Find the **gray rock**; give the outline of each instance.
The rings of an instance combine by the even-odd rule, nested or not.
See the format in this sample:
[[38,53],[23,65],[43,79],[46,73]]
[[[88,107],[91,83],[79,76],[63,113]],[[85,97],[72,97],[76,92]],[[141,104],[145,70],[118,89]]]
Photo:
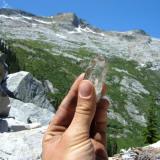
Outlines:
[[125,76],[124,76],[120,83],[121,85],[120,91],[121,89],[122,93],[123,91],[127,92],[127,91],[131,93],[140,94],[149,94],[149,90],[148,92],[141,83],[135,79]]
[[8,116],[10,108],[10,104],[9,106],[10,101],[8,97],[5,95],[2,94],[4,93],[0,93],[0,117],[4,117]]
[[46,92],[49,92],[54,94],[58,92],[58,89],[54,88],[52,82],[48,81],[50,80],[45,80],[43,83],[44,87]]
[[138,154],[131,150],[132,149],[127,149],[129,150],[123,152],[122,159],[123,160],[134,160],[138,158]]
[[135,122],[140,124],[138,125],[144,126],[145,128],[146,124],[146,120],[143,113],[140,113],[138,109],[135,105],[130,102],[126,101],[126,105],[124,106],[127,111],[129,115],[134,121]]
[[119,154],[114,155],[114,157],[109,157],[109,160],[159,160],[160,158],[160,141],[157,142],[148,146],[133,148],[129,148],[128,150],[122,149],[121,148],[121,153]]
[[127,126],[129,124],[127,122],[119,113],[115,112],[111,109],[109,109],[109,111],[108,115],[109,119],[113,119],[116,120],[124,126]]
[[46,108],[53,112],[54,110],[55,112],[54,108],[47,98],[44,87],[43,87],[42,83],[33,77],[29,72],[21,71],[16,73],[8,75],[8,77],[6,81],[7,85],[7,89],[11,92],[13,93],[14,97],[24,102],[28,103],[32,103],[42,108]]
[[35,105],[36,104],[29,103],[25,103],[21,101],[14,99],[10,98],[10,105],[11,107],[9,115],[10,117],[14,117],[17,120],[21,122],[28,123],[40,123],[41,125],[45,125],[49,123],[52,118],[54,114],[50,111],[45,108],[41,108]]
[[7,132],[8,132],[8,124],[6,120],[4,119],[0,119],[0,133]]
[[11,133],[6,133],[0,134],[0,143],[1,141],[0,150],[0,159],[5,160],[39,160],[41,159],[42,143],[42,138],[44,133],[46,129],[46,125],[45,127],[43,127],[35,129],[23,131]]
[[53,20],[57,22],[57,26],[58,25],[69,30],[73,30],[74,28],[79,26],[80,22],[80,20],[75,14],[71,13],[61,13],[57,15],[58,16],[53,17]]
[[41,124],[39,123],[35,123],[27,124],[23,122],[18,121],[12,117],[8,118],[1,118],[0,121],[0,133],[9,132],[15,132],[19,131],[32,129],[36,128],[41,127]]

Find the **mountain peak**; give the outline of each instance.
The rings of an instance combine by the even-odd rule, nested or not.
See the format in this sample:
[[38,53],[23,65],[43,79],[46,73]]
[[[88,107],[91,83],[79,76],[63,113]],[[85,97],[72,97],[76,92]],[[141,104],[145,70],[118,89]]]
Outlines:
[[60,13],[58,14],[52,18],[59,23],[68,24],[75,26],[73,27],[78,27],[80,23],[81,19],[79,18],[78,17],[75,13]]

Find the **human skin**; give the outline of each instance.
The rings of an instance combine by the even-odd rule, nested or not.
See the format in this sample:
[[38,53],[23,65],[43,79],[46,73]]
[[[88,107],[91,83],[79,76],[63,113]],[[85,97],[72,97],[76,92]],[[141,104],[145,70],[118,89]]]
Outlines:
[[[43,139],[42,160],[107,160],[108,158],[105,145],[106,141],[106,128],[107,118],[106,114],[109,103],[108,103],[107,99],[103,98],[96,104],[96,99],[95,90],[93,85],[89,80],[84,80],[84,74],[81,74],[75,81],[67,95],[62,102],[59,107],[45,134]],[[102,94],[105,95],[106,89],[105,84],[102,90]]]

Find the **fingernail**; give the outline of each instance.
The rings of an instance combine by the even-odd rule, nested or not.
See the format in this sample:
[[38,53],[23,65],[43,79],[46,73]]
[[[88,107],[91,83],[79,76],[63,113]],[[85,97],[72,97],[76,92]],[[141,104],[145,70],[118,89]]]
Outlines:
[[93,91],[93,87],[91,82],[87,80],[83,80],[80,84],[79,89],[79,96],[82,98],[88,98],[88,100],[91,96]]

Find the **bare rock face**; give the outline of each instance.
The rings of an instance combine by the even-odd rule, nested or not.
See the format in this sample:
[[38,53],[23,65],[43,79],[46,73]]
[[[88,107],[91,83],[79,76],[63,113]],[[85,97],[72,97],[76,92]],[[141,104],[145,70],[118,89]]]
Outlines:
[[0,150],[0,159],[5,160],[39,160],[41,159],[42,145],[41,146],[42,142],[43,135],[47,127],[48,126],[46,126],[35,129],[22,131],[18,132],[6,133],[0,133],[0,143],[1,141]]
[[11,98],[10,99],[10,105],[11,107],[9,115],[10,117],[14,117],[15,119],[19,121],[27,124],[30,123],[28,124],[35,123],[39,123],[41,125],[47,125],[50,121],[51,120],[53,115],[55,114],[45,108],[41,108],[36,105],[32,103],[25,103],[21,101]]
[[56,21],[58,26],[65,28],[69,30],[73,30],[75,28],[73,27],[78,27],[80,23],[80,20],[75,14],[71,13],[61,13],[57,15],[58,16],[53,17],[54,21]]
[[[55,114],[53,113],[54,109],[53,107],[49,102],[47,98],[44,90],[45,90],[41,82],[35,79],[30,73],[26,72],[19,72],[7,76],[7,80],[2,77],[3,85],[1,84],[2,90],[0,96],[0,144],[1,142],[0,149],[0,159],[5,160],[41,160],[42,144],[43,135],[46,129],[49,122]],[[7,93],[11,94],[15,98],[8,97]]]
[[45,108],[53,112],[54,112],[54,108],[47,98],[46,95],[45,90],[41,82],[34,78],[29,72],[22,71],[12,74],[8,75],[8,77],[6,81],[7,86],[6,87],[8,91],[12,93],[14,98],[18,99],[26,103],[32,103],[42,108]]

